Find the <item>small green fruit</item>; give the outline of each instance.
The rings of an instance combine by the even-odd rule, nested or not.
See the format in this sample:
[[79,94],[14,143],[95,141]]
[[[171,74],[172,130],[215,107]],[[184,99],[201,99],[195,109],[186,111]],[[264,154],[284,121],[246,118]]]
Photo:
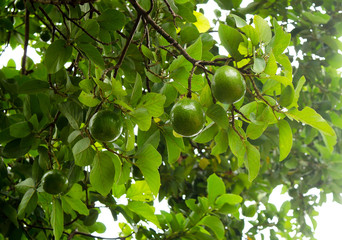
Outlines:
[[41,32],[40,37],[42,41],[46,42],[50,40],[51,39],[51,35],[49,31],[47,30],[45,30]]
[[185,98],[176,103],[172,108],[170,114],[171,123],[175,132],[185,137],[192,137],[196,135],[203,129],[205,122],[205,114],[203,109],[201,105],[197,101]]
[[50,194],[54,194],[53,195],[61,193],[65,191],[68,187],[68,181],[67,177],[60,171],[55,169],[53,170],[51,170],[45,173],[42,178],[42,184],[44,191]]
[[122,119],[121,112],[117,111],[106,110],[102,110],[93,115],[89,123],[89,129],[91,134],[96,140],[104,142],[110,142],[114,141],[121,135],[123,128],[123,124]]
[[227,104],[231,104],[236,102],[240,100],[244,96],[246,89],[245,81],[243,77],[240,72],[236,69],[232,67],[228,66],[223,66],[219,68],[215,72],[211,86],[212,91],[215,98],[221,102]]

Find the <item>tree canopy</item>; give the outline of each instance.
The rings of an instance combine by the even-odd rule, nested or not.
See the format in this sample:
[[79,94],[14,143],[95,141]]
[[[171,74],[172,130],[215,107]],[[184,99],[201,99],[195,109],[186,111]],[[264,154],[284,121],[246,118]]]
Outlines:
[[[126,221],[119,224],[121,231],[111,239],[205,239],[254,239],[268,233],[271,239],[314,239],[316,207],[325,203],[327,194],[333,194],[334,200],[342,204],[342,170],[341,143],[342,115],[341,73],[337,70],[342,67],[342,44],[338,38],[342,36],[342,2],[335,0],[267,0],[255,0],[246,7],[241,7],[242,0],[214,0],[220,8],[214,10],[217,19],[210,23],[203,13],[209,0],[1,0],[0,5],[0,50],[20,47],[24,49],[21,67],[11,60],[0,71],[0,226],[0,239],[94,239],[105,231],[105,225],[96,221],[101,210],[98,203],[109,209],[115,222],[120,214]],[[184,138],[175,131],[170,120],[172,107],[183,98],[192,98],[205,114],[205,127],[198,135]],[[222,103],[213,96],[212,89],[213,77],[218,68],[227,65],[240,72],[247,87],[243,98],[231,104]],[[101,142],[101,134],[106,134],[110,119],[100,124],[105,130],[94,138],[90,130],[93,116],[103,110],[111,111],[121,119],[116,131],[121,133],[114,141]],[[279,210],[269,202],[269,197],[276,186],[282,186],[283,192],[288,192],[291,200],[285,201]],[[154,201],[167,200],[170,210],[155,214]],[[42,59],[37,63],[27,55],[27,48],[33,48]],[[127,204],[117,203],[120,197],[127,198]],[[312,189],[320,189],[320,196],[312,194]],[[252,225],[244,230],[247,222]]]

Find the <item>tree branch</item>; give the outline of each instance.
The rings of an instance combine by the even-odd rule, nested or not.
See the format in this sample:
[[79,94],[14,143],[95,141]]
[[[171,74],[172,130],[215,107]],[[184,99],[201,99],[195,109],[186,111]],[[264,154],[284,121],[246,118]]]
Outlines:
[[105,70],[103,74],[102,75],[101,80],[103,80],[108,72],[109,72],[115,69],[115,71],[113,77],[116,78],[118,71],[119,67],[120,68],[125,56],[132,41],[137,28],[141,18],[141,15],[139,14],[136,20],[130,35],[126,41],[126,43],[118,61],[117,64]]
[[174,26],[177,27],[176,22],[176,20],[175,20],[177,17],[181,19],[183,19],[183,18],[175,13],[171,7],[171,6],[168,1],[169,0],[163,0],[167,7],[173,18]]
[[69,4],[74,5],[79,4],[92,3],[96,1],[97,0],[30,0],[33,2],[44,4],[54,4],[54,5]]

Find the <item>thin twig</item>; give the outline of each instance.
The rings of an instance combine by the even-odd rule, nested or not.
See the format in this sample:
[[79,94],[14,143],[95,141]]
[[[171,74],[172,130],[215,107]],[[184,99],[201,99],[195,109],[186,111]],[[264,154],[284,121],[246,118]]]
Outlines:
[[177,17],[181,19],[182,20],[183,18],[179,15],[175,13],[171,7],[171,6],[167,0],[164,0],[164,2],[166,5],[173,18],[173,22],[175,27],[177,28],[176,21],[176,19]]
[[30,13],[28,8],[26,6],[25,11],[25,38],[24,47],[24,51],[22,59],[22,74],[25,75],[26,73],[26,64],[27,52],[29,37],[29,17]]
[[191,100],[191,95],[192,93],[191,88],[192,88],[191,86],[193,75],[196,69],[197,65],[198,64],[194,64],[190,73],[188,80],[188,87],[187,98],[190,98]]
[[68,40],[68,38],[57,28],[52,20],[42,7],[39,7],[39,9],[47,19],[53,28],[53,30],[55,30],[66,40]]
[[108,72],[109,72],[115,69],[113,77],[116,78],[118,71],[118,70],[121,66],[126,54],[131,43],[133,39],[134,35],[136,31],[141,18],[141,15],[139,14],[136,20],[130,35],[126,41],[126,43],[123,49],[117,64],[105,70],[101,77],[101,80],[105,80],[104,79]]
[[237,129],[236,130],[235,124],[234,111],[232,107],[231,109],[231,114],[232,114],[231,118],[231,122],[233,130],[238,134],[241,140],[242,141],[246,140],[245,139]]
[[238,113],[246,120],[250,122],[251,122],[244,114],[235,107],[236,106],[232,104],[232,107],[234,111]]
[[[207,82],[208,86],[209,84],[210,90],[211,88],[211,82],[208,75],[208,72],[212,74],[213,74],[213,73],[206,69],[205,71],[204,71]],[[211,90],[211,92],[212,98],[214,105],[216,103],[216,99],[213,94]]]
[[93,36],[84,28],[78,23],[73,19],[67,16],[60,7],[61,6],[56,5],[56,6],[63,16],[65,18],[70,21],[74,24],[79,28],[86,34],[95,41],[102,44],[103,45],[112,45],[113,43],[114,42],[106,43],[98,39]]

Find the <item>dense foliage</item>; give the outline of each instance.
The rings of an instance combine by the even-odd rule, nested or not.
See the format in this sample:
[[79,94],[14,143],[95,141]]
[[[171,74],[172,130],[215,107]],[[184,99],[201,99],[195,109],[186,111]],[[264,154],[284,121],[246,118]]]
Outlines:
[[[100,213],[99,202],[110,210],[115,221],[120,213],[127,220],[120,224],[121,232],[114,239],[254,239],[268,233],[271,239],[294,239],[313,238],[316,212],[314,208],[325,202],[327,194],[332,193],[335,201],[342,203],[342,168],[341,147],[342,111],[341,76],[337,69],[342,67],[342,44],[338,39],[342,34],[342,2],[335,0],[300,1],[296,0],[256,0],[244,8],[240,8],[241,0],[215,0],[221,9],[215,9],[216,19],[210,23],[202,13],[208,0],[25,0],[1,0],[0,5],[0,49],[23,47],[24,54],[19,68],[12,59],[0,71],[0,239],[93,239],[105,230],[104,224],[95,221]],[[183,137],[174,132],[170,121],[170,110],[181,98],[191,98],[199,103],[205,111],[206,121],[204,130],[195,137]],[[246,93],[242,99],[231,105],[219,103],[212,95],[211,84],[215,71],[225,64],[239,70],[246,83]],[[102,110],[115,111],[122,119],[123,131],[114,142],[98,142],[89,132],[89,122],[93,115]],[[68,183],[68,189],[57,194],[49,194],[42,185],[42,176],[53,168],[62,184]],[[292,197],[278,209],[268,201],[272,190],[279,185]],[[167,199],[171,211],[155,214],[153,201]],[[35,49],[42,61],[37,63],[27,56],[28,47]],[[127,204],[116,203],[119,197],[127,197]],[[320,189],[320,196],[313,195],[311,189]],[[217,42],[211,35],[217,33],[220,38]],[[220,55],[223,47],[229,55]],[[251,228],[244,228],[249,220]]]

